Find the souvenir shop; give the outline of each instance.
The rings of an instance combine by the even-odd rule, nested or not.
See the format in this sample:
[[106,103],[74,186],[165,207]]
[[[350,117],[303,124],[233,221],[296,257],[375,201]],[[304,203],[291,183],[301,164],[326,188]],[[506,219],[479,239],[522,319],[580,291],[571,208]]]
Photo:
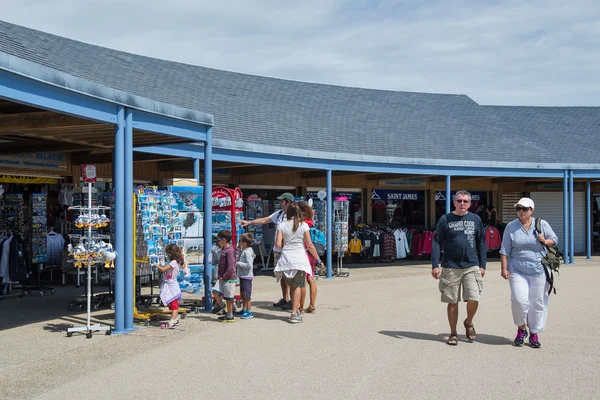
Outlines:
[[[39,152],[0,156],[0,295],[4,296],[12,294],[27,295],[32,290],[39,290],[42,295],[45,290],[41,279],[47,280],[60,279],[60,270],[64,240],[61,231],[61,219],[64,215],[61,194],[61,183],[68,174],[68,161],[64,153]],[[17,294],[13,289],[18,282],[22,284]]]
[[[481,217],[483,217],[483,210],[489,205],[493,205],[489,202],[490,198],[487,191],[468,191],[471,195],[471,204],[469,211],[477,214]],[[435,220],[437,221],[440,217],[446,213],[446,196],[445,191],[437,190],[435,193]],[[454,210],[454,191],[452,191],[451,211]],[[486,221],[487,217],[485,217]]]
[[375,224],[406,228],[411,227],[420,228],[426,226],[426,200],[425,191],[419,190],[397,190],[373,189],[371,194],[372,206],[372,220]]

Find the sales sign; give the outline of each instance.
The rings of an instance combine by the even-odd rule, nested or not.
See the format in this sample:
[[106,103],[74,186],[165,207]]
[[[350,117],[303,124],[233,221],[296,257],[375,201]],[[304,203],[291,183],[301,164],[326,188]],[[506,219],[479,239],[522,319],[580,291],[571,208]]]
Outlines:
[[96,181],[96,165],[94,164],[83,164],[82,167],[82,172],[83,182],[86,183],[95,183]]

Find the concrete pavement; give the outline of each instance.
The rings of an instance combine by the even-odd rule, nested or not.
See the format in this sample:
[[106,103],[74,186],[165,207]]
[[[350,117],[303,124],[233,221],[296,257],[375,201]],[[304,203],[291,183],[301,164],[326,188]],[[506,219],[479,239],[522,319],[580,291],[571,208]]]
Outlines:
[[[540,335],[541,349],[510,346],[517,329],[512,324],[508,284],[499,275],[499,263],[491,261],[485,278],[483,297],[475,323],[479,338],[472,344],[464,341],[464,329],[459,329],[460,344],[454,348],[445,344],[448,328],[444,305],[440,303],[437,282],[430,275],[429,264],[416,264],[352,269],[350,278],[320,279],[317,313],[305,315],[303,324],[292,325],[286,322],[289,315],[270,306],[280,295],[273,279],[265,276],[257,277],[254,290],[255,318],[230,324],[217,323],[211,314],[189,315],[176,330],[162,330],[154,324],[127,335],[105,336],[98,334],[89,340],[82,336],[65,337],[63,326],[85,316],[66,313],[66,303],[54,319],[33,318],[31,323],[9,325],[0,332],[0,398],[68,399],[72,398],[133,399],[212,397],[263,399],[376,399],[519,398],[542,399],[598,398],[600,359],[600,308],[597,301],[600,278],[600,262],[576,258],[576,264],[563,266],[556,283],[558,296],[551,296],[547,331]],[[32,305],[33,311],[46,301],[50,309],[52,298],[32,298],[0,301],[0,321]],[[100,320],[112,317],[109,311],[94,314]],[[20,301],[27,301],[27,306],[13,306]],[[462,305],[460,317],[465,318]]]

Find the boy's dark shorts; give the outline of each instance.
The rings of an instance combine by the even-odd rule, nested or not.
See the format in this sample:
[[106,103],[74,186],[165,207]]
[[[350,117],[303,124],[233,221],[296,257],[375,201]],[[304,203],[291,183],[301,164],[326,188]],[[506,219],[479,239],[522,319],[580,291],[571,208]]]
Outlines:
[[252,279],[244,279],[240,278],[240,292],[242,300],[251,300],[252,290]]

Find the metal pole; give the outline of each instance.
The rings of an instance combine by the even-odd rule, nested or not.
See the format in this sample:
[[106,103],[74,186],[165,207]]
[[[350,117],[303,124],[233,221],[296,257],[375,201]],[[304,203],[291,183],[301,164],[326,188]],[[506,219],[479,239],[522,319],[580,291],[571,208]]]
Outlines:
[[574,225],[574,189],[573,174],[573,170],[570,170],[569,173],[569,223],[570,225],[569,230],[570,234],[569,239],[570,237],[570,243],[569,247],[570,251],[569,262],[570,264],[574,264],[574,238],[575,234]]
[[451,210],[451,176],[447,174],[446,179],[446,186],[445,190],[446,196],[446,213],[449,213]]
[[112,222],[115,226],[115,248],[118,254],[115,260],[115,275],[114,286],[115,308],[115,326],[114,333],[120,334],[125,332],[124,325],[124,280],[125,274],[124,270],[125,240],[124,217],[125,213],[124,198],[124,181],[122,173],[124,166],[124,107],[119,105],[117,115],[117,124],[115,128],[115,145],[113,169],[113,184],[115,196],[115,215]]
[[194,159],[194,178],[196,182],[197,185],[200,186],[200,159]]
[[[209,128],[206,135],[205,150],[204,195],[204,226],[203,230],[204,236],[204,276],[205,298],[205,311],[212,311],[212,289],[211,285],[212,277],[212,266],[209,262],[209,256],[212,246],[212,128]],[[215,263],[219,260],[213,260]],[[198,176],[199,179],[199,171]]]
[[332,258],[333,244],[332,246],[333,238],[333,203],[332,180],[332,170],[328,169],[326,175],[326,183],[327,201],[326,205],[327,209],[326,215],[327,219],[327,231],[326,235],[327,243],[327,256],[326,260],[327,274],[326,278],[332,278],[332,264],[333,256]]
[[564,169],[563,184],[563,225],[564,245],[563,247],[564,251],[565,263],[569,263],[569,220],[568,195],[568,171]]
[[591,259],[592,249],[592,228],[593,230],[592,224],[593,224],[591,208],[591,182],[587,180],[586,185],[586,223],[587,221],[586,228],[586,259],[589,260]]
[[133,293],[135,281],[134,272],[134,253],[133,255],[134,242],[133,244],[135,228],[133,225],[133,109],[126,108],[125,113],[126,117],[125,124],[124,147],[124,192],[125,234],[125,246],[124,250],[125,258],[125,277],[124,281],[125,285],[125,330],[128,332],[134,330],[133,323],[133,311],[134,307],[133,300]]

